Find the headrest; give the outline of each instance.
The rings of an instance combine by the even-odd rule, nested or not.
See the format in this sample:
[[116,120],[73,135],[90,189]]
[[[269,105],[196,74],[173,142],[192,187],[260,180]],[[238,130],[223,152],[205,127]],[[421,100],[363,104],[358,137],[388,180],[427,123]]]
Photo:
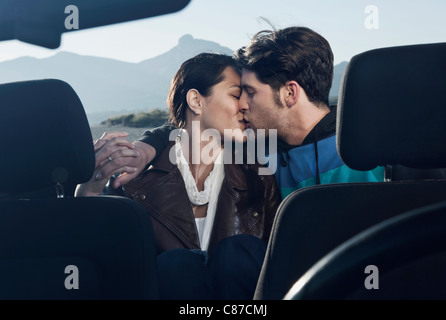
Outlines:
[[12,194],[32,191],[48,187],[57,183],[79,184],[88,181],[94,172],[95,158],[91,132],[85,112],[79,98],[70,85],[63,81],[52,79],[8,83],[0,85],[0,143],[1,149],[0,164],[0,193]]
[[354,56],[346,68],[338,99],[337,130],[337,147],[341,158],[350,167],[357,170],[369,170],[381,165],[394,165],[398,164],[413,168],[446,168],[446,43],[438,43],[385,48],[368,51]]

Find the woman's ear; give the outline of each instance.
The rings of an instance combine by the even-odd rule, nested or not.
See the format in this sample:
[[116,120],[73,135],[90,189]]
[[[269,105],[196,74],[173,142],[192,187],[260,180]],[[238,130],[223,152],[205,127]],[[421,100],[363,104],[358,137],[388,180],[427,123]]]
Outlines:
[[200,115],[201,113],[202,108],[201,107],[201,96],[197,89],[190,89],[187,93],[186,98],[189,108],[195,115]]
[[297,101],[299,97],[301,88],[297,82],[295,81],[288,81],[285,86],[285,97],[286,105],[289,107],[293,106]]

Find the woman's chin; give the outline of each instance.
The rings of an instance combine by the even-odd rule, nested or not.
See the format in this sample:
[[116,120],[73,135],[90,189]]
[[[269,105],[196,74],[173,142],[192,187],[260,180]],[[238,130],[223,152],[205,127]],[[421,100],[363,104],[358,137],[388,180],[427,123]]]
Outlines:
[[234,141],[237,142],[241,143],[245,143],[247,141],[247,137],[246,135],[242,135],[239,137],[235,137]]
[[225,136],[224,139],[225,141],[239,143],[245,143],[247,140],[247,136],[242,133],[238,134],[233,134],[230,136]]

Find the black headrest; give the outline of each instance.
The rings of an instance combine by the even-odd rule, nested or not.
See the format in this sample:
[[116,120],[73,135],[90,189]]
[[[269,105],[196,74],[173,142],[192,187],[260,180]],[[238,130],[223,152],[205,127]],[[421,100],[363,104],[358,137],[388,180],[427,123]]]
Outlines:
[[52,79],[8,83],[0,85],[0,144],[1,148],[0,165],[0,193],[12,194],[32,191],[48,187],[57,183],[77,184],[88,181],[93,174],[95,162],[91,131],[85,112],[79,98],[70,85],[63,81]]
[[381,165],[403,165],[414,168],[446,168],[446,43],[438,43],[385,48],[368,51],[355,56],[350,61],[345,72],[338,100],[337,145],[340,156],[349,167],[359,170],[369,170]]

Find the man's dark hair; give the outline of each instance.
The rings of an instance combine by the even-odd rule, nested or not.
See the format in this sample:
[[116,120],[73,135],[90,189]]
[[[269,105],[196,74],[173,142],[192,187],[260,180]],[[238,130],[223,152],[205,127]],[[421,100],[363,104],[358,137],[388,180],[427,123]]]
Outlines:
[[223,72],[228,66],[232,67],[240,74],[240,70],[236,62],[233,57],[227,55],[216,53],[202,53],[185,61],[172,79],[168,96],[167,103],[171,113],[172,122],[179,127],[184,127],[186,119],[186,111],[188,107],[186,94],[191,89],[195,89],[203,96],[207,97],[211,95],[213,86],[224,80]]
[[241,67],[255,72],[260,82],[270,85],[277,92],[287,81],[294,80],[304,89],[309,100],[317,105],[329,105],[329,94],[333,77],[333,53],[327,40],[311,29],[304,27],[290,27],[273,31],[261,31],[256,34],[248,45],[236,51],[235,57]]

